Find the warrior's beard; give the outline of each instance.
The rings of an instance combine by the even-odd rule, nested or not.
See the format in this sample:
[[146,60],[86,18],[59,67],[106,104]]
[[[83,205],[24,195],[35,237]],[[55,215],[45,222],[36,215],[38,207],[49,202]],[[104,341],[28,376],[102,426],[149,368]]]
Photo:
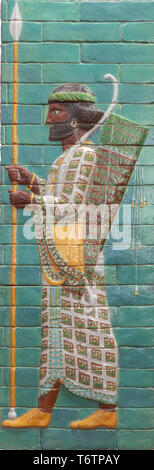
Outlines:
[[71,126],[70,122],[65,121],[65,122],[54,123],[50,128],[49,135],[49,140],[54,141],[52,140],[58,141],[62,140],[70,136],[75,133],[75,129]]

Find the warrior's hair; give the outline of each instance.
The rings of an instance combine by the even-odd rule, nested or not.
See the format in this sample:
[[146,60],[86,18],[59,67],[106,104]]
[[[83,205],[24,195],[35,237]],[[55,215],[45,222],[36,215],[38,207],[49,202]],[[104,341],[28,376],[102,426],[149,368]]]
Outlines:
[[52,99],[48,100],[49,104],[55,102],[61,102],[67,107],[69,111],[73,112],[73,118],[77,120],[78,127],[86,131],[90,130],[93,126],[99,122],[104,113],[97,108],[96,104],[90,101],[74,101],[73,99],[68,101],[62,101],[59,99],[54,99],[54,94],[61,93],[68,93],[76,92],[82,94],[87,94],[87,96],[92,95],[90,96],[95,97],[95,96],[88,87],[82,84],[70,83],[71,84],[66,84],[58,87],[53,90],[52,95]]

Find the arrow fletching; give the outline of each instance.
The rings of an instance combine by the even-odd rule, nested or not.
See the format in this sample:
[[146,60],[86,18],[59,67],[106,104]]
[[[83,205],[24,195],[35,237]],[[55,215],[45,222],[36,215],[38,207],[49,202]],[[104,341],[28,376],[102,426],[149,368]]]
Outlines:
[[16,2],[12,12],[12,15],[10,21],[10,32],[14,41],[18,41],[21,33],[22,27],[22,19],[18,5],[18,3]]

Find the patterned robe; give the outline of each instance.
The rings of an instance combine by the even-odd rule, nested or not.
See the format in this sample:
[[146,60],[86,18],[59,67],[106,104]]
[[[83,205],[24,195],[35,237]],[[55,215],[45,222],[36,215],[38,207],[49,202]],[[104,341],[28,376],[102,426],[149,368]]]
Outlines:
[[[111,145],[106,144],[97,148],[92,144],[75,145],[61,155],[52,166],[45,184],[40,179],[40,196],[37,196],[37,201],[41,206],[43,217],[43,237],[37,240],[42,269],[42,345],[40,375],[40,395],[46,394],[52,388],[55,381],[60,380],[68,390],[79,396],[95,400],[107,404],[116,404],[117,398],[118,349],[112,330],[105,288],[105,278],[102,248],[126,188],[139,152],[138,146],[146,135],[146,129],[130,123],[131,140],[135,134],[134,146],[131,151],[127,141],[121,152],[119,145],[119,141],[113,146],[111,134],[109,138]],[[87,213],[91,204],[95,221],[89,223]],[[98,208],[103,203],[103,217],[99,213]],[[117,204],[112,209],[112,216],[108,209],[113,204]],[[108,123],[108,136],[111,130],[109,117]],[[107,129],[104,133],[104,139],[107,139]],[[118,137],[121,139],[121,129]]]

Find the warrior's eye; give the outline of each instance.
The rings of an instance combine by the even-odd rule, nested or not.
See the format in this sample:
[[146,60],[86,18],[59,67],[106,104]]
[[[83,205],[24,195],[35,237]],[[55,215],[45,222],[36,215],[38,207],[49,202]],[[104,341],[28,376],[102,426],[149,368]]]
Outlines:
[[59,110],[55,110],[51,113],[54,115],[56,115],[60,114],[61,111]]

